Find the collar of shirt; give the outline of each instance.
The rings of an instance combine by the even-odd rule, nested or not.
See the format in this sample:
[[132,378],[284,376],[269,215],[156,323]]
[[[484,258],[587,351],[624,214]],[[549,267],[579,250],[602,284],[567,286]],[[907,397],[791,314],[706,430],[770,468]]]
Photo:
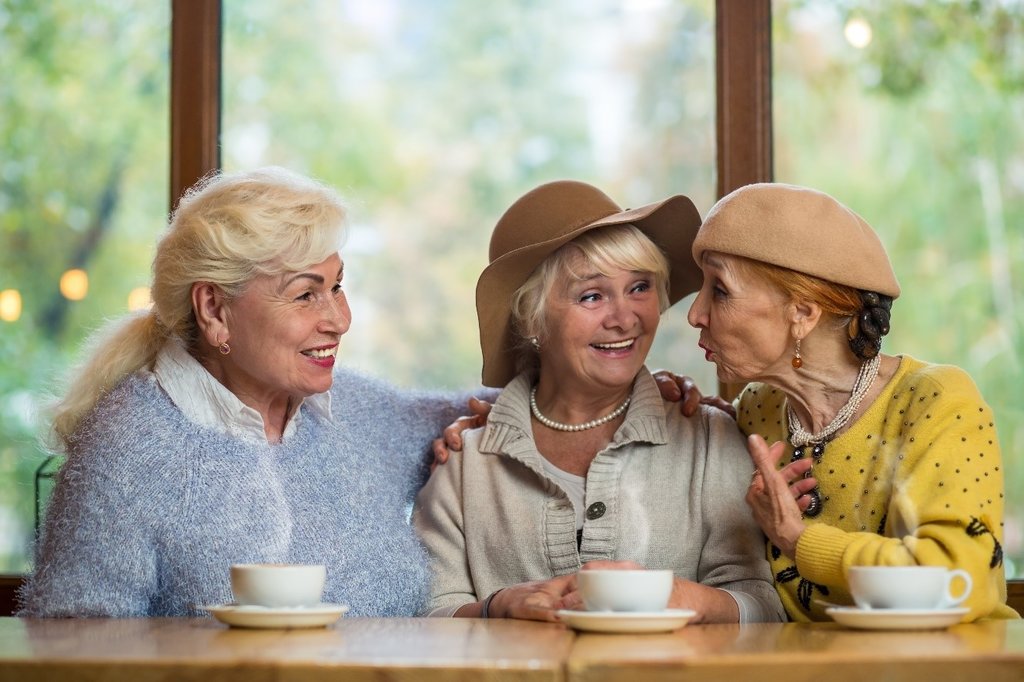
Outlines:
[[[239,398],[218,381],[188,352],[180,341],[172,339],[168,341],[158,353],[152,370],[160,386],[189,420],[228,435],[249,441],[267,443],[263,420],[259,412],[243,403]],[[313,395],[299,402],[288,421],[282,435],[282,441],[288,439],[295,431],[302,417],[301,407],[305,406],[326,419],[331,420],[331,399],[330,392]]]

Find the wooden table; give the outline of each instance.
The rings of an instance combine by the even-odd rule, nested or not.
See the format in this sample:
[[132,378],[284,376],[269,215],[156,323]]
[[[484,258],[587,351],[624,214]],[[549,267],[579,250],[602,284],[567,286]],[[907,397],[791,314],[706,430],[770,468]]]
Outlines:
[[804,682],[889,681],[942,682],[949,680],[993,682],[1024,681],[1024,621],[977,623],[936,631],[876,632],[845,630],[834,624],[773,624],[738,626],[689,626],[669,635],[578,635],[560,625],[518,621],[462,619],[343,619],[328,629],[294,630],[237,630],[203,619],[119,619],[55,620],[0,618],[0,682],[99,680],[146,682],[153,680],[256,681],[320,680],[528,682],[534,680],[567,682],[733,680]]
[[1024,682],[1024,620],[957,625],[945,630],[884,632],[847,630],[834,623],[799,624],[709,625],[688,627],[667,635],[579,635],[567,663],[567,677],[573,682],[605,682],[615,680],[672,681],[841,682],[947,682]]
[[471,680],[494,682],[561,682],[565,664],[575,636],[562,625],[518,621],[463,619],[388,619],[344,618],[329,629],[257,630],[230,629],[210,619],[95,619],[65,620],[0,618],[0,682],[107,680],[118,682],[146,682],[152,680],[180,680],[273,682],[335,680],[433,682]]

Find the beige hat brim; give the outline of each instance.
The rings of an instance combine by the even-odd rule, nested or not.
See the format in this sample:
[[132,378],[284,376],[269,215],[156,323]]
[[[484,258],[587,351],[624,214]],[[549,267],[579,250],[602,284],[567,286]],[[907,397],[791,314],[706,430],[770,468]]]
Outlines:
[[699,213],[689,197],[676,195],[662,201],[634,209],[620,210],[609,201],[611,213],[553,237],[517,248],[497,257],[481,274],[476,291],[476,299],[483,361],[482,380],[484,385],[503,388],[516,374],[516,341],[511,319],[511,300],[514,293],[546,258],[563,245],[590,230],[611,225],[634,224],[663,251],[670,265],[669,297],[670,305],[699,289],[703,276],[693,259],[691,248],[701,222]]

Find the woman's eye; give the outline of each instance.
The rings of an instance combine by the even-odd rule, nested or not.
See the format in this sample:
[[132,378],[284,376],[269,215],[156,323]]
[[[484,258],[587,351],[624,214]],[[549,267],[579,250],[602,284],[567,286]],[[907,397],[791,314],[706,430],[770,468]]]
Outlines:
[[713,295],[716,297],[727,297],[727,292],[724,288],[719,285],[715,285],[712,289]]
[[312,291],[306,291],[297,297],[296,300],[301,301],[309,301],[313,299],[314,295]]
[[590,303],[599,301],[602,296],[598,293],[588,293],[583,295],[579,298],[579,302],[584,303]]
[[640,293],[645,292],[651,289],[651,284],[647,281],[641,281],[634,286],[633,291]]
[[339,280],[339,282],[336,282],[332,288],[332,293],[337,294],[342,292],[343,290],[342,284]]

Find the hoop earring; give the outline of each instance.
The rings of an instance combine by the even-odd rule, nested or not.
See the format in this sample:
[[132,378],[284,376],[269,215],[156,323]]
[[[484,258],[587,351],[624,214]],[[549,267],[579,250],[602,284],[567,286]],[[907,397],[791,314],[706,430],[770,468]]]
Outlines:
[[798,338],[796,341],[795,351],[791,362],[793,369],[799,369],[803,366],[803,362],[801,354],[801,339]]
[[228,343],[226,341],[219,343],[218,349],[221,355],[227,355],[230,353],[231,349]]

